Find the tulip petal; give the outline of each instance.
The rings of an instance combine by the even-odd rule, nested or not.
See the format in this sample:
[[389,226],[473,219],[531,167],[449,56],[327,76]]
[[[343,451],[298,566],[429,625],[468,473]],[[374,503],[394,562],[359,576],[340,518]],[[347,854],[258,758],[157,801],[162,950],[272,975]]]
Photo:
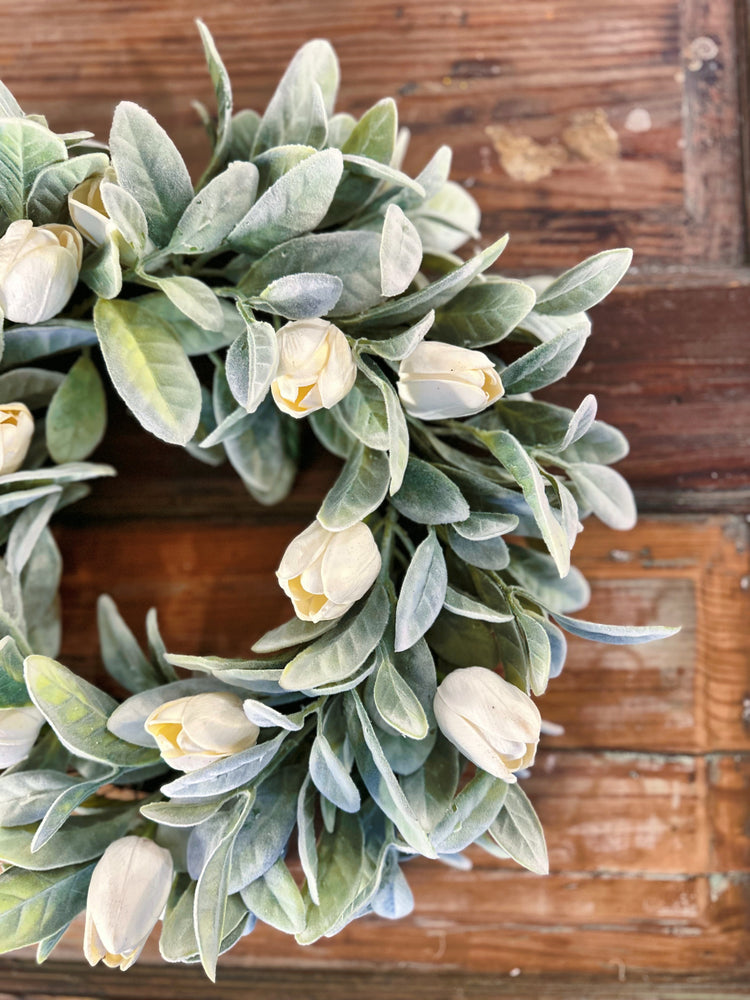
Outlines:
[[399,381],[398,386],[399,395],[405,408],[410,415],[426,420],[454,418],[478,412],[488,404],[487,396],[481,387],[450,380],[433,379],[427,380]]
[[377,577],[381,563],[380,554],[371,531],[362,521],[342,531],[333,533],[332,537],[323,557],[322,566],[323,590],[330,599],[338,604],[352,604],[367,592]]
[[259,728],[247,719],[242,708],[242,700],[236,695],[221,692],[191,696],[183,718],[183,730],[188,739],[197,747],[209,752],[213,755],[226,755],[238,752],[255,744],[259,734]]
[[416,374],[420,376],[468,371],[484,368],[492,365],[487,356],[482,352],[435,341],[422,341],[400,365],[399,371],[401,376]]
[[[95,926],[99,944],[111,956],[120,956],[140,948],[163,911],[171,888],[173,865],[171,854],[151,841],[141,837],[129,836],[111,843],[94,870],[88,892],[87,915]],[[92,934],[90,938],[93,955],[95,940]]]
[[276,574],[281,579],[291,580],[292,578],[299,577],[308,565],[321,556],[329,540],[330,533],[316,520],[292,540],[285,551]]

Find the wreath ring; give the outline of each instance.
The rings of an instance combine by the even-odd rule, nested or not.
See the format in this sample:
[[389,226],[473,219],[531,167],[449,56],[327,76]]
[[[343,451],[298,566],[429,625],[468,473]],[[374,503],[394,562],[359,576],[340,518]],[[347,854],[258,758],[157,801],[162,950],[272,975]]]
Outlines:
[[[622,279],[631,251],[604,250],[558,277],[518,281],[489,273],[508,236],[464,261],[455,250],[480,235],[477,203],[449,177],[451,150],[442,146],[414,179],[401,169],[408,138],[388,98],[357,119],[333,110],[340,72],[328,42],[310,41],[294,57],[263,115],[233,108],[230,80],[207,28],[198,23],[219,109],[215,118],[200,109],[213,148],[206,170],[195,187],[175,145],[149,112],[127,101],[116,108],[107,149],[83,132],[59,136],[0,85],[0,301],[5,324],[0,389],[0,512],[4,549],[0,574],[0,849],[0,951],[35,943],[43,962],[77,914],[86,908],[85,957],[124,969],[132,964],[161,916],[161,956],[172,962],[200,961],[213,979],[218,956],[262,920],[308,944],[366,914],[402,917],[414,904],[402,867],[415,854],[462,866],[470,844],[544,874],[548,867],[542,827],[517,779],[532,765],[543,724],[534,700],[564,666],[566,632],[604,642],[643,642],[671,635],[674,628],[600,625],[569,616],[588,601],[587,581],[570,564],[570,551],[587,514],[626,530],[637,516],[630,489],[611,465],[628,451],[621,432],[597,419],[593,395],[573,411],[536,400],[530,394],[564,376],[577,360],[591,329],[586,313]],[[228,459],[256,501],[275,504],[292,489],[302,422],[344,464],[312,524],[290,542],[276,574],[295,616],[257,641],[249,660],[167,653],[153,611],[147,618],[148,651],[143,651],[109,597],[99,599],[98,618],[103,665],[126,696],[119,701],[58,663],[60,558],[48,524],[56,511],[87,493],[87,483],[114,470],[87,460],[106,432],[105,393],[92,351],[100,351],[110,381],[144,429],[213,465]],[[296,844],[303,879],[295,879],[286,863],[290,842]],[[49,356],[74,355],[66,373],[43,367]],[[192,359],[210,357],[213,381],[204,385]]]

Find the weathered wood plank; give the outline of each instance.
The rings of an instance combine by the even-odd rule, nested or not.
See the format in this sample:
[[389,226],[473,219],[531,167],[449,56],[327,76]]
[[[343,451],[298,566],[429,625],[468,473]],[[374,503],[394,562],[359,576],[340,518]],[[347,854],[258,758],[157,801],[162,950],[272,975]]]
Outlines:
[[[486,1000],[490,997],[518,1000],[715,1000],[747,998],[746,979],[741,972],[729,975],[666,977],[630,972],[622,975],[569,977],[525,975],[469,975],[446,970],[413,969],[405,971],[296,970],[284,967],[276,969],[254,968],[251,975],[244,969],[221,968],[218,985],[210,988],[210,996],[236,1000],[300,1000],[393,1000]],[[201,970],[187,967],[158,969],[136,965],[123,976],[103,968],[75,970],[60,962],[50,962],[40,969],[30,969],[25,963],[3,963],[3,982],[0,1000],[94,1000],[130,1000],[134,995],[147,1000],[205,1000],[207,985]]]
[[678,4],[672,0],[528,0],[523,4],[410,0],[397,4],[390,0],[318,7],[301,0],[256,2],[250,18],[234,0],[216,0],[208,12],[202,2],[118,4],[95,0],[62,6],[50,0],[32,0],[4,11],[4,36],[19,41],[0,55],[0,74],[29,109],[47,114],[58,129],[91,127],[105,139],[114,103],[125,98],[145,103],[170,129],[196,171],[207,151],[189,104],[193,97],[209,101],[208,81],[199,69],[200,47],[191,19],[205,15],[233,76],[238,103],[262,109],[293,50],[309,37],[328,36],[338,47],[343,69],[342,107],[358,113],[387,93],[398,97],[402,120],[414,133],[409,163],[417,168],[444,141],[454,146],[456,175],[473,188],[485,212],[487,233],[509,229],[515,234],[506,255],[508,267],[550,269],[569,264],[589,248],[633,244],[640,262],[740,264],[744,258],[734,17],[732,0]]
[[[738,519],[707,518],[674,520],[644,519],[632,533],[620,534],[590,520],[577,544],[573,558],[593,584],[593,604],[581,617],[617,622],[682,624],[682,633],[666,642],[633,647],[609,646],[571,638],[568,665],[541,702],[544,715],[567,729],[555,747],[684,752],[750,750],[750,735],[744,705],[749,680],[746,654],[749,626],[742,583],[749,570],[743,523]],[[133,522],[127,525],[105,522],[57,529],[66,568],[62,593],[64,616],[64,660],[75,669],[99,676],[94,606],[99,592],[111,592],[132,627],[141,633],[147,608],[155,606],[170,651],[245,657],[259,632],[290,617],[289,603],[276,584],[274,573],[286,544],[307,522],[293,511],[277,523],[265,523],[263,510],[254,506],[243,526],[198,522]]]

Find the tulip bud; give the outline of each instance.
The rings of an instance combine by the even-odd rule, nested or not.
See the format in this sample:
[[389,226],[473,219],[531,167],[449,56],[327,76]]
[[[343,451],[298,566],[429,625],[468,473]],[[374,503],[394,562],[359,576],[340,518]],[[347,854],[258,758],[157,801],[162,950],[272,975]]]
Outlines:
[[39,732],[45,720],[41,713],[35,706],[20,706],[22,707],[0,708],[0,769],[12,766],[25,758],[33,747]]
[[153,928],[163,912],[170,892],[173,875],[173,863],[171,853],[147,838],[128,835],[110,844],[95,867],[88,890],[83,947],[85,957],[92,966],[103,960],[106,966],[126,970],[137,960]]
[[398,391],[405,409],[412,416],[425,420],[433,420],[466,416],[477,413],[501,397],[504,392],[500,377],[491,361],[484,353],[440,342],[422,341],[400,365]]
[[381,564],[381,557],[373,536],[368,526],[363,521],[338,532],[329,531],[316,520],[290,543],[285,552],[277,573],[280,586],[291,599],[297,616],[303,620],[317,622],[341,617],[371,587],[378,575]]
[[271,386],[274,399],[278,407],[296,419],[322,408],[331,408],[348,394],[356,379],[356,367],[345,335],[334,325],[323,319],[308,319],[287,323],[278,331],[280,358],[276,377]]
[[0,243],[0,307],[8,321],[33,324],[47,320],[57,315],[67,303],[76,286],[82,261],[83,245],[80,234],[70,226],[54,224],[35,227],[30,220],[19,220],[10,224]]
[[483,770],[509,783],[516,783],[514,772],[533,763],[540,734],[541,716],[534,702],[522,691],[491,670],[481,667],[455,669],[439,684],[434,701],[434,711],[438,725],[442,732],[466,757]]
[[145,723],[145,728],[155,739],[162,757],[173,769],[192,771],[256,745],[260,729],[245,716],[240,697],[228,692],[210,692],[176,699],[161,705],[150,714]]
[[68,208],[71,219],[77,230],[95,246],[102,246],[114,228],[103,202],[100,189],[104,181],[114,182],[116,178],[114,170],[110,166],[106,171],[89,176],[68,195]]
[[0,407],[0,475],[12,473],[18,470],[26,457],[33,434],[34,428],[34,423],[32,415],[26,405],[22,403],[8,403]]

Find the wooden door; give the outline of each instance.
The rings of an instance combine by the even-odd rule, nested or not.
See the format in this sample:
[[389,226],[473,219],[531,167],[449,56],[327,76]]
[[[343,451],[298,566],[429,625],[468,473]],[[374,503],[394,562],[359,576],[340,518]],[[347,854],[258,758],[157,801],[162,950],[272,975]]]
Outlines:
[[[544,701],[544,716],[565,726],[565,735],[548,741],[529,785],[547,832],[553,873],[542,879],[479,856],[473,873],[417,862],[409,866],[417,910],[398,924],[359,921],[336,938],[303,950],[269,929],[259,929],[222,960],[218,986],[210,990],[196,969],[159,966],[155,945],[126,976],[83,967],[78,924],[42,969],[22,955],[0,962],[2,996],[285,997],[740,997],[750,969],[750,576],[747,513],[750,496],[750,281],[743,155],[747,38],[744,0],[347,0],[276,0],[200,2],[4,0],[1,13],[0,74],[26,108],[45,114],[58,131],[89,126],[105,140],[114,103],[125,97],[143,104],[166,126],[197,172],[207,148],[189,101],[210,98],[193,17],[204,16],[230,69],[239,106],[263,107],[288,57],[309,37],[331,38],[342,63],[342,107],[356,114],[390,93],[413,137],[409,166],[420,166],[441,142],[454,146],[454,173],[480,201],[486,238],[511,230],[503,273],[554,272],[601,248],[632,245],[636,262],[624,285],[593,314],[595,330],[578,369],[546,399],[576,405],[588,391],[598,395],[601,416],[625,430],[633,450],[620,467],[636,489],[643,519],[625,536],[590,523],[576,549],[577,563],[595,585],[590,616],[607,622],[682,622],[681,636],[660,646],[597,648],[572,640],[568,667]],[[102,484],[57,530],[65,561],[65,663],[96,676],[95,597],[109,591],[133,626],[156,604],[170,650],[242,656],[260,630],[286,616],[284,598],[268,582],[287,541],[311,518],[335,469],[320,457],[306,463],[292,499],[277,508],[255,506],[230,472],[206,471],[181,452],[145,438],[122,413],[98,456],[120,468],[118,482]]]

